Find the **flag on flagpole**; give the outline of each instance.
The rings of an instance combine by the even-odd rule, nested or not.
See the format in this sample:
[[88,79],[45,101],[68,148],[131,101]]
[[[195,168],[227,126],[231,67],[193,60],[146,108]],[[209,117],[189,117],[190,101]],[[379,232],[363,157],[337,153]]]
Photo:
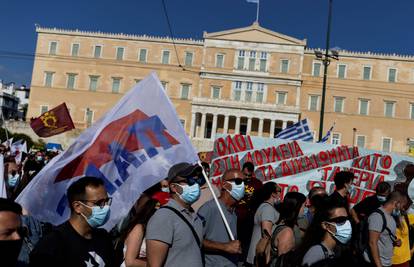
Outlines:
[[307,119],[304,119],[283,130],[275,136],[277,138],[291,140],[298,140],[312,142],[313,140],[313,135],[309,128],[308,124]]
[[34,132],[40,137],[48,137],[62,133],[71,130],[75,128],[72,119],[68,110],[65,103],[62,104],[44,113],[38,118],[31,118],[30,125]]
[[335,121],[334,123],[323,138],[319,141],[317,142],[320,143],[326,143],[328,141],[332,131],[333,131],[335,125]]
[[246,0],[247,2],[252,3],[257,3],[258,5],[259,1],[260,0]]
[[67,188],[74,182],[85,175],[99,177],[104,181],[107,192],[113,199],[111,207],[111,216],[104,228],[109,229],[125,216],[143,191],[167,177],[168,171],[172,165],[182,162],[195,163],[198,159],[197,154],[183,128],[172,103],[168,98],[156,74],[152,73],[139,83],[134,86],[115,106],[89,128],[83,132],[69,148],[51,160],[28,185],[18,197],[17,201],[37,219],[55,224],[60,224],[69,218],[70,211],[66,194]]

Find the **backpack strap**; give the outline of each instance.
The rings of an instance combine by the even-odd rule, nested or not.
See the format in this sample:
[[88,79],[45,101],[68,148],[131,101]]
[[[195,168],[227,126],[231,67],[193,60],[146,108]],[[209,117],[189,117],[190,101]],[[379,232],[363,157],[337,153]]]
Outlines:
[[169,206],[163,206],[159,208],[161,209],[162,208],[167,209],[172,211],[186,223],[192,232],[195,239],[199,247],[201,248],[201,242],[194,228],[190,222],[180,213],[182,212],[180,212],[174,208]]
[[329,253],[326,247],[320,243],[321,244],[319,244],[322,249],[322,250],[324,254],[325,259],[329,259]]
[[283,225],[285,224],[281,224],[277,226],[276,227],[273,232],[271,238],[271,247],[272,251],[277,252],[277,247],[275,247],[275,241],[279,233],[283,230],[289,226]]
[[382,228],[381,233],[385,231],[386,230],[390,236],[391,241],[393,242],[397,240],[398,238],[393,234],[389,228],[388,228],[386,219],[385,215],[383,211],[379,209],[378,209],[373,212],[375,212],[381,215],[383,223],[383,227]]

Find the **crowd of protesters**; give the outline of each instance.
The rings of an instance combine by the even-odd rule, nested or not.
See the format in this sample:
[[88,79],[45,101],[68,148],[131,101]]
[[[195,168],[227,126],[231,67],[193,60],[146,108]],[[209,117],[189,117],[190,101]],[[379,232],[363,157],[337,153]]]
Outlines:
[[376,187],[376,192],[351,208],[349,201],[353,189],[354,173],[342,170],[334,175],[335,191],[329,195],[324,187],[316,186],[310,189],[308,195],[297,192],[283,192],[276,180],[263,183],[255,177],[255,166],[248,161],[239,169],[226,170],[214,190],[217,202],[206,184],[202,169],[209,175],[209,164],[195,165],[180,162],[170,168],[167,177],[141,194],[127,216],[109,232],[101,228],[109,219],[111,202],[102,180],[94,177],[84,177],[71,184],[67,191],[68,205],[71,211],[69,220],[58,227],[39,221],[27,214],[14,199],[30,181],[55,154],[40,152],[31,153],[18,165],[6,147],[0,147],[0,152],[4,155],[7,198],[0,198],[0,260],[3,266],[120,266],[124,267],[143,266],[183,266],[187,267],[210,266],[264,266],[286,267],[311,266],[365,266],[384,267],[388,266],[409,267],[414,250],[414,214],[408,213],[412,203],[407,194],[408,185],[414,177],[414,165],[410,164],[404,168],[405,182],[398,184],[379,181]]

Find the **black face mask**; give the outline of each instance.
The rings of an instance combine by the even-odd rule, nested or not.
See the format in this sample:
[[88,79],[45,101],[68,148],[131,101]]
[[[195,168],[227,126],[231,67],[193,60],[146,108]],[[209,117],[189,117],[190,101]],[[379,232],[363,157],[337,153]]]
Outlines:
[[1,265],[4,266],[16,266],[18,257],[21,249],[23,240],[21,239],[19,240],[0,240],[0,253]]

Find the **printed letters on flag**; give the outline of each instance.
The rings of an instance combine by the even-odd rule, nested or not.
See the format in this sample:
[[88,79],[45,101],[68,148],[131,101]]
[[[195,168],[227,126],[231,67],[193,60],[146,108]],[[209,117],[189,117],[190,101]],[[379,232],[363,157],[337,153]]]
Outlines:
[[75,128],[68,110],[65,103],[64,103],[42,114],[40,117],[31,119],[30,125],[34,132],[40,137],[48,137],[62,133],[70,130]]
[[275,136],[277,138],[289,140],[298,140],[312,142],[313,140],[313,135],[309,128],[308,124],[307,119],[303,119],[303,120],[283,130]]
[[117,223],[128,211],[143,191],[166,177],[169,169],[173,165],[180,162],[195,163],[198,159],[197,154],[185,132],[173,107],[155,73],[152,73],[129,91],[115,106],[90,128],[83,132],[71,146],[47,164],[18,197],[17,201],[34,216],[39,220],[59,224],[68,219],[70,213],[65,193],[70,184],[85,175],[102,178],[108,193],[113,199],[110,219],[105,226],[107,230]]

